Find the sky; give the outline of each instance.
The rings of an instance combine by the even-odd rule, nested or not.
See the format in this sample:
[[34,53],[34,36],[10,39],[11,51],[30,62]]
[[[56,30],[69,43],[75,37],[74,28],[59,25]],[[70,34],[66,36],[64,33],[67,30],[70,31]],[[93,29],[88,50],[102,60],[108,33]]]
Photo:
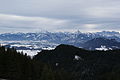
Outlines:
[[0,0],[0,33],[13,32],[33,32],[48,31],[52,32],[61,31],[69,31],[71,32],[79,30],[82,32],[89,32],[106,31],[119,31],[120,33],[120,0]]

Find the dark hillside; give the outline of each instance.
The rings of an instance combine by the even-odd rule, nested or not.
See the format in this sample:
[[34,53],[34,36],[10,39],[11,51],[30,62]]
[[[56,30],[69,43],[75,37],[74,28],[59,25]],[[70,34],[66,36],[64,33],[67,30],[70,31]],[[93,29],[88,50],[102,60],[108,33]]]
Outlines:
[[65,71],[73,73],[75,79],[78,80],[96,80],[100,78],[97,78],[105,73],[111,72],[115,70],[116,68],[120,70],[120,50],[103,51],[90,51],[79,48],[73,46],[65,45],[59,45],[55,50],[47,51],[43,51],[39,53],[39,54],[34,57],[34,60],[41,61],[46,63],[54,67],[54,69],[59,70],[59,69],[63,69]]
[[[15,49],[9,49],[11,48],[6,49],[5,47],[0,47],[0,80],[4,79],[9,80],[72,80],[72,78],[67,76],[68,73],[67,73],[61,70],[62,71],[53,71],[51,67],[50,66],[39,61],[39,62],[36,61],[32,59],[26,55],[24,55],[21,53],[17,53]],[[64,79],[61,77],[62,75],[64,78]]]

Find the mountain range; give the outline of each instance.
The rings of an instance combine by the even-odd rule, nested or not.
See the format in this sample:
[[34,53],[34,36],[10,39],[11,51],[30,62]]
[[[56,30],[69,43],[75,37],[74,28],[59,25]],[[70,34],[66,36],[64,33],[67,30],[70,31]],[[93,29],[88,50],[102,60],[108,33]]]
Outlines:
[[112,32],[108,31],[105,31],[93,33],[83,33],[79,31],[74,32],[73,33],[71,32],[47,32],[31,33],[8,33],[0,34],[0,40],[9,41],[21,41],[25,40],[32,41],[37,41],[46,40],[50,42],[58,43],[62,43],[75,44],[75,42],[81,42],[79,43],[85,42],[94,38],[103,37],[109,39],[117,39],[115,40],[120,41],[120,34],[119,32],[111,31]]
[[79,31],[73,32],[51,32],[45,31],[47,32],[31,33],[6,33],[0,34],[0,43],[5,46],[8,47],[15,47],[16,49],[21,51],[22,50],[35,50],[50,49],[48,50],[53,49],[57,46],[61,44],[74,45],[74,46],[90,50],[104,50],[119,49],[120,47],[120,34],[119,32],[111,31],[106,31],[91,33],[83,33]]

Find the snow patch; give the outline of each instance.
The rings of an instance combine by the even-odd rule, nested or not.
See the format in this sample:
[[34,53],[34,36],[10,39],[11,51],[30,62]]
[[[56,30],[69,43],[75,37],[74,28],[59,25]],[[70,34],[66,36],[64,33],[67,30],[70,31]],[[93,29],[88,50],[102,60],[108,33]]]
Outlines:
[[42,50],[52,50],[56,48],[47,47],[46,48],[42,48]]
[[103,51],[112,50],[112,48],[107,48],[105,45],[104,47],[102,44],[100,48],[96,48],[94,49],[102,51],[103,49]]
[[32,57],[38,54],[39,51],[40,53],[40,50],[17,50],[17,52],[23,52],[23,54],[27,54],[28,56]]
[[56,66],[60,65],[58,64],[60,63],[56,63]]
[[11,47],[30,47],[32,45],[26,45],[20,44],[22,45],[18,44],[13,44],[15,45],[11,45]]
[[74,59],[77,60],[81,59],[82,58],[77,55],[76,54]]

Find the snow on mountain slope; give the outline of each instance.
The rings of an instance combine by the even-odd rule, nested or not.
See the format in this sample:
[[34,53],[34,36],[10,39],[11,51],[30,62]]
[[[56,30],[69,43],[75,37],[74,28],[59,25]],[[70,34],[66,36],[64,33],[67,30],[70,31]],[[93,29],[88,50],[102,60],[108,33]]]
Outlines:
[[38,41],[45,40],[49,42],[60,43],[65,43],[72,44],[76,42],[76,41],[83,42],[84,42],[91,39],[99,37],[112,38],[116,39],[116,40],[120,41],[120,33],[118,32],[111,31],[113,32],[107,31],[92,33],[83,33],[79,31],[73,33],[67,32],[53,32],[55,33],[50,32],[46,32],[32,33],[12,33],[12,34],[10,33],[0,34],[0,40],[3,41]]
[[[82,44],[86,42],[95,38],[104,37],[102,38],[110,39],[114,39],[119,42],[120,42],[120,34],[119,32],[111,31],[105,31],[93,33],[83,33],[79,31],[75,31],[77,32],[47,32],[31,33],[8,33],[0,34],[0,42],[1,44],[6,46],[7,47],[14,47],[18,50],[36,50],[49,49],[53,49],[60,44],[66,44],[73,45],[79,47],[83,47]],[[101,46],[97,47],[94,48],[101,48]],[[117,47],[119,46],[112,45],[112,46]]]

